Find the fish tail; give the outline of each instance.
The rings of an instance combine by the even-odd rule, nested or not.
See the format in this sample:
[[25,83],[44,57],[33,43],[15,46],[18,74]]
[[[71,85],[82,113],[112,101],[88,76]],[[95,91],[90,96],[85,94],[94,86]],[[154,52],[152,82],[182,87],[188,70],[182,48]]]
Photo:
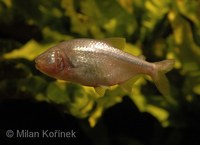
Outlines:
[[173,68],[175,61],[171,59],[167,60],[161,61],[160,62],[156,62],[154,63],[155,65],[155,71],[153,71],[152,76],[152,78],[156,86],[161,93],[165,96],[171,95],[170,94],[170,89],[169,82],[165,74],[166,73],[168,72]]

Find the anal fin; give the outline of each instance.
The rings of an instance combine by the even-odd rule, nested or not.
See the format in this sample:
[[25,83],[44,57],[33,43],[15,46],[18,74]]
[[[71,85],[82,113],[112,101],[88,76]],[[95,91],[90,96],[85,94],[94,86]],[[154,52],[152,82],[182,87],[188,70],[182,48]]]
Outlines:
[[136,81],[140,79],[139,78],[143,75],[137,75],[127,81],[121,84],[120,85],[124,91],[128,92],[126,93],[131,93],[132,91],[133,86]]

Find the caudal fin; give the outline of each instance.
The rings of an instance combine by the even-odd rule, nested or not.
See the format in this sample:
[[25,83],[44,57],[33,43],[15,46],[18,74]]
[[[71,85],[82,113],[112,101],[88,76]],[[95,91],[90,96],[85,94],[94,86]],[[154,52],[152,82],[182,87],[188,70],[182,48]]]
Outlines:
[[153,71],[152,76],[152,78],[155,84],[158,89],[164,96],[168,96],[170,93],[169,81],[168,80],[165,74],[166,73],[170,71],[173,68],[175,61],[170,59],[169,60],[159,61],[161,62],[157,62],[153,63],[155,64],[155,71]]

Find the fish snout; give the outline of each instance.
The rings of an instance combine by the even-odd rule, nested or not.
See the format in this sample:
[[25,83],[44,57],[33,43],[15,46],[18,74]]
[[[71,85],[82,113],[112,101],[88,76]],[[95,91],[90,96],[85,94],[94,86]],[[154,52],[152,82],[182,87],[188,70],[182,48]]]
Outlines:
[[48,74],[46,75],[52,76],[56,75],[58,73],[57,64],[58,63],[57,58],[58,58],[56,54],[56,51],[48,51],[46,52],[45,52],[41,54],[37,57],[36,57],[35,61],[35,65],[36,69],[37,69],[43,73]]
[[41,54],[35,58],[35,66],[39,71],[41,68],[45,63],[45,55],[43,54]]
[[40,66],[41,68],[40,64],[41,64],[39,59],[38,56],[35,60],[35,65],[36,69],[40,70]]

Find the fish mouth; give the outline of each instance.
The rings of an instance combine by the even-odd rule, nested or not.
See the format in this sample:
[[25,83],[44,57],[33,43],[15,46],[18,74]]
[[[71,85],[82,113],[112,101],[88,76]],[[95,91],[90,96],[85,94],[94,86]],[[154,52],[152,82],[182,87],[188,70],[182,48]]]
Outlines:
[[40,68],[39,63],[37,57],[35,60],[35,65],[36,69],[40,70]]
[[39,70],[40,69],[38,64],[36,62],[35,67],[35,68]]
[[45,67],[42,66],[39,62],[35,62],[35,68],[41,72],[45,74],[47,74],[45,71]]

